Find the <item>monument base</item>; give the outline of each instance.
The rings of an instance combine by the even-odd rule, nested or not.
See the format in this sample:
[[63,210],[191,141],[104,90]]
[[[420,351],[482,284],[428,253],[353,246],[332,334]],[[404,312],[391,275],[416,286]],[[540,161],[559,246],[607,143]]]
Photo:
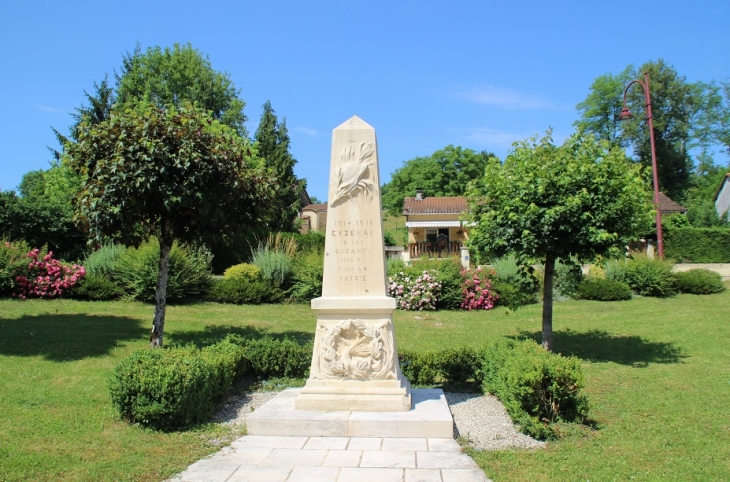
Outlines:
[[326,380],[308,380],[306,385],[295,400],[295,410],[334,411],[408,411],[412,409],[411,390],[408,380],[402,377],[400,380],[358,381]]
[[295,409],[295,401],[300,395],[301,389],[286,389],[274,398],[250,414],[246,420],[248,435],[291,436],[364,437],[387,437],[408,438],[415,437],[438,438],[453,438],[453,419],[442,390],[438,389],[412,389],[412,409],[408,411],[352,411],[340,408],[336,411],[303,410]]

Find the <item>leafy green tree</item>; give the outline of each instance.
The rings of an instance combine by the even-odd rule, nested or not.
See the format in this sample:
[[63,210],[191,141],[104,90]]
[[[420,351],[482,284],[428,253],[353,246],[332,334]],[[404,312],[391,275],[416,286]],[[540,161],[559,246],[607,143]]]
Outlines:
[[[708,145],[719,144],[723,152],[730,155],[730,80],[717,84],[713,82],[709,84],[703,84],[704,88],[703,103],[697,121],[693,127],[693,132],[701,141],[697,143],[705,156],[709,150]],[[726,165],[730,168],[730,162]]]
[[542,345],[549,350],[553,349],[552,323],[553,280],[556,260],[567,262],[592,260],[598,255],[608,255],[613,249],[620,249],[646,232],[652,224],[652,207],[650,190],[642,175],[642,167],[627,160],[623,150],[617,147],[610,149],[608,141],[597,141],[594,136],[579,133],[568,138],[559,148],[553,145],[550,133],[539,141],[535,138],[517,144],[503,164],[494,158],[490,160],[482,177],[470,185],[468,195],[471,211],[471,220],[475,223],[470,232],[469,245],[478,261],[514,253],[526,270],[535,261],[544,263]]
[[404,197],[413,197],[417,188],[422,189],[425,196],[460,196],[465,194],[468,182],[481,177],[487,164],[487,160],[495,155],[483,151],[478,153],[470,149],[466,149],[456,146],[450,145],[428,157],[418,157],[404,162],[403,166],[393,173],[390,181],[383,186],[381,191],[383,207],[396,217],[402,213]]
[[273,194],[271,177],[260,159],[254,156],[247,140],[231,129],[211,117],[209,111],[190,105],[160,108],[143,102],[115,110],[108,119],[95,126],[85,118],[78,129],[78,142],[69,146],[69,165],[81,176],[82,184],[77,207],[81,216],[87,220],[93,236],[98,239],[106,235],[116,235],[125,243],[138,244],[145,233],[155,235],[159,240],[160,254],[155,313],[150,340],[153,347],[163,345],[167,281],[170,251],[174,240],[194,242],[204,235],[219,236],[244,229],[248,226],[268,223]]
[[295,221],[301,208],[300,200],[302,192],[305,187],[305,182],[297,178],[294,173],[294,167],[297,161],[290,153],[290,142],[285,120],[279,121],[269,101],[263,105],[263,113],[254,138],[259,155],[265,160],[267,165],[273,172],[277,183],[274,211],[276,214],[272,220],[271,229],[278,232],[287,232],[296,231]]
[[45,193],[46,182],[45,179],[45,171],[41,170],[28,171],[22,178],[20,184],[18,187],[19,194],[25,198],[42,198]]
[[575,123],[579,128],[583,128],[610,142],[614,146],[631,146],[635,157],[646,166],[651,166],[651,154],[644,93],[642,86],[635,85],[627,92],[627,104],[633,115],[632,119],[619,123],[618,116],[621,110],[624,90],[631,80],[642,79],[644,71],[649,73],[659,184],[660,190],[676,200],[683,201],[690,184],[690,180],[693,164],[688,150],[699,142],[694,136],[697,132],[693,130],[704,105],[705,86],[701,83],[689,83],[660,58],[657,62],[648,62],[637,69],[629,67],[616,76],[606,74],[595,80],[587,99],[577,106],[581,118]]
[[86,243],[86,236],[74,223],[69,211],[65,205],[47,200],[42,196],[18,196],[12,191],[0,192],[0,238],[15,241],[25,240],[29,245],[39,248],[45,246],[59,258],[70,261],[79,259],[83,257],[83,249]]
[[70,129],[70,136],[65,136],[53,127],[52,129],[61,147],[61,151],[49,147],[49,149],[57,161],[61,161],[63,148],[68,143],[76,141],[76,131],[83,118],[88,118],[92,124],[97,124],[105,120],[109,115],[116,100],[114,90],[109,83],[107,75],[100,84],[94,83],[94,93],[90,94],[84,90],[84,94],[89,105],[83,104],[71,114],[74,119],[74,123]]
[[158,46],[148,48],[144,54],[138,45],[133,53],[124,55],[121,71],[117,76],[116,100],[123,105],[141,101],[153,103],[159,107],[179,107],[186,102],[190,102],[212,113],[213,118],[234,129],[242,136],[246,136],[244,123],[247,119],[243,112],[245,104],[239,97],[240,91],[236,89],[228,73],[214,71],[208,58],[189,44],[182,45],[175,43],[172,49],[168,48],[162,49]]
[[624,88],[634,79],[635,71],[631,65],[615,76],[610,73],[602,75],[595,79],[590,88],[590,92],[587,98],[576,106],[581,118],[573,124],[585,132],[594,134],[598,139],[608,141],[611,147],[627,147],[628,140],[624,137],[620,117],[622,106]]

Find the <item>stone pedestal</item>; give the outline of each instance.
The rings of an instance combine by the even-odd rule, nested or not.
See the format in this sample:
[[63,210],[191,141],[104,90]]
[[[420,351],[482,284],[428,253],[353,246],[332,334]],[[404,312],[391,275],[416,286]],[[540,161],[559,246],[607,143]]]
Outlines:
[[310,378],[295,401],[296,410],[347,411],[411,411],[410,385],[400,372],[392,314],[396,307],[395,300],[386,295],[386,277],[376,138],[374,129],[356,116],[336,128],[333,133],[322,297],[312,300],[312,309],[318,313]]

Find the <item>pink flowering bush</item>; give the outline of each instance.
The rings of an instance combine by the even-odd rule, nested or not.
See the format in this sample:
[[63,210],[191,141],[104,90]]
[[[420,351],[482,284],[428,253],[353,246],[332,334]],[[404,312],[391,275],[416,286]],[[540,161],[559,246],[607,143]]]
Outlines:
[[498,296],[495,292],[491,290],[491,284],[486,272],[480,268],[473,270],[463,270],[462,275],[464,279],[462,292],[463,296],[463,300],[461,304],[461,309],[472,310],[487,310],[491,309],[495,306]]
[[420,276],[411,276],[401,271],[389,277],[388,288],[388,295],[396,299],[398,308],[406,310],[435,310],[442,288],[441,282],[437,280],[437,273],[433,270],[424,270]]
[[83,266],[76,265],[68,266],[53,258],[53,254],[51,251],[39,260],[40,250],[36,248],[25,254],[31,261],[28,266],[27,275],[20,275],[16,277],[16,283],[15,287],[17,296],[22,299],[29,297],[49,298],[62,295],[64,291],[73,287],[86,273]]

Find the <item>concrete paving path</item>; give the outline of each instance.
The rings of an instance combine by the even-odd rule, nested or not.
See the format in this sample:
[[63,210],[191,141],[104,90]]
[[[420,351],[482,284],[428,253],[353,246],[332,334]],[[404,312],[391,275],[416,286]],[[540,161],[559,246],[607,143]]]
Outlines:
[[288,482],[366,482],[488,482],[483,472],[472,459],[462,452],[458,443],[452,439],[430,438],[383,438],[260,436],[243,436],[217,453],[195,463],[184,472],[169,480],[176,482],[241,482],[245,481]]

